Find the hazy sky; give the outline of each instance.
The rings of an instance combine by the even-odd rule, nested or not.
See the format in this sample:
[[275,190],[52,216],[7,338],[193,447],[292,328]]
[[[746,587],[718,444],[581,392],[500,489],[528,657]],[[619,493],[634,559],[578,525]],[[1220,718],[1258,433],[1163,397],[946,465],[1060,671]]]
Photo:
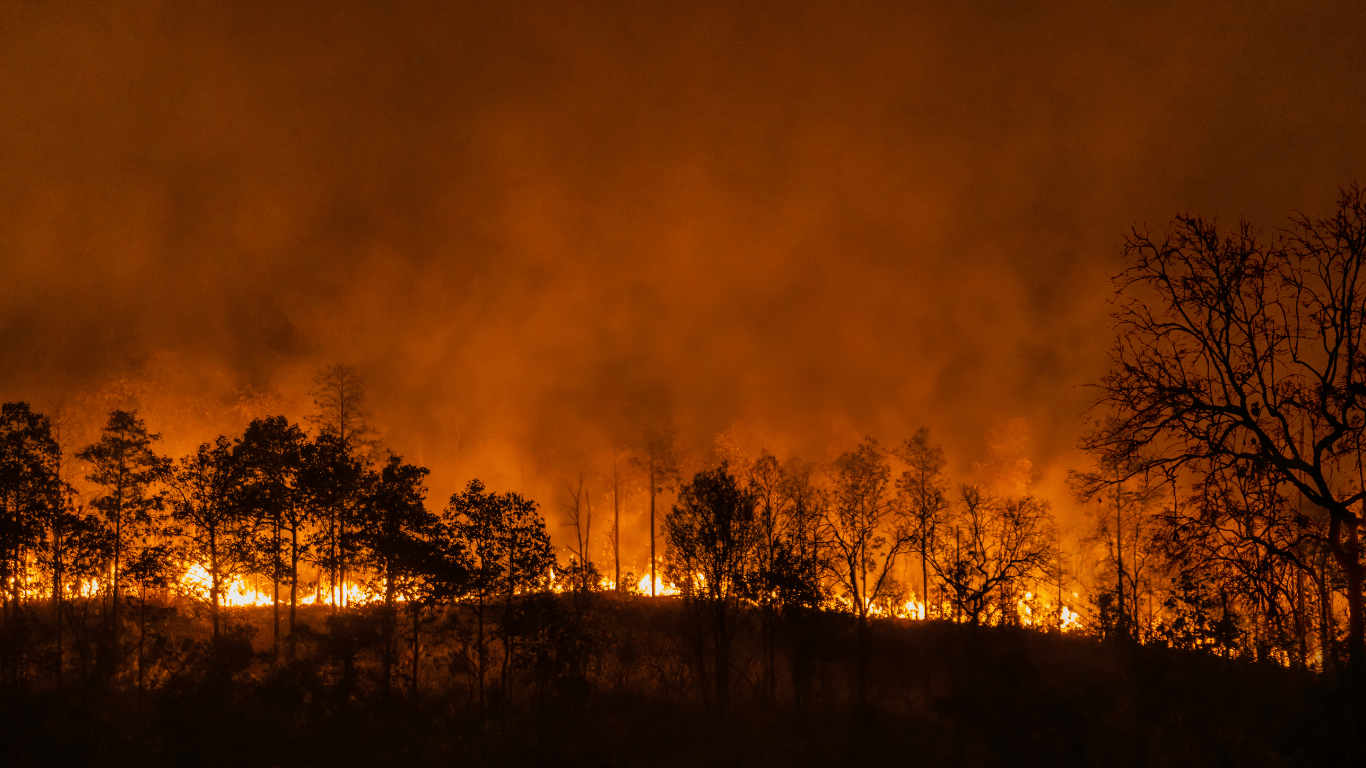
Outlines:
[[437,502],[477,473],[495,486],[528,488],[553,509],[555,479],[582,467],[601,476],[609,426],[637,391],[668,391],[694,456],[725,429],[738,441],[823,460],[868,434],[893,444],[928,424],[963,478],[988,455],[989,431],[1025,452],[1044,492],[1060,497],[1089,394],[1082,386],[1103,372],[1109,340],[1105,303],[1125,230],[1191,212],[1278,226],[1291,211],[1326,212],[1340,184],[1366,178],[1366,16],[1355,3],[1019,3],[699,2],[671,3],[221,2],[3,3],[0,15],[0,391],[43,406],[62,397],[133,397],[175,451],[240,424],[242,398],[301,417],[311,374],[331,361],[357,365],[370,376],[371,404],[394,450],[430,465]]

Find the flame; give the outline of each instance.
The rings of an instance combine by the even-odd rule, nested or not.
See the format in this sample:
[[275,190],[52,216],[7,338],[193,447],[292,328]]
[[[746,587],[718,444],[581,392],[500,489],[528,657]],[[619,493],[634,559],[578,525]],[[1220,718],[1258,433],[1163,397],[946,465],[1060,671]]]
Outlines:
[[[268,583],[263,583],[259,587],[238,575],[221,581],[219,601],[222,607],[269,606],[273,601],[272,589]],[[212,581],[209,572],[201,564],[193,564],[187,569],[179,584],[182,593],[205,602],[209,601]],[[380,599],[380,595],[355,582],[346,582],[338,591],[338,598],[348,605],[354,605],[372,602]],[[300,605],[332,605],[332,595],[329,589],[320,589],[299,599]],[[282,603],[288,603],[288,588],[282,585],[280,599]]]
[[[680,594],[680,590],[671,584],[667,584],[661,581],[657,574],[654,580],[654,594],[658,596],[676,596]],[[647,574],[642,576],[637,585],[637,589],[643,594],[647,595],[651,594],[651,583],[650,576]]]

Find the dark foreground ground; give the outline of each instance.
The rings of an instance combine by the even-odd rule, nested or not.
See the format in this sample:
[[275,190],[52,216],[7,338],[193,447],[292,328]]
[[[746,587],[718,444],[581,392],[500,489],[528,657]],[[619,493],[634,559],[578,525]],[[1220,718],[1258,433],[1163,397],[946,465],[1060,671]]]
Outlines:
[[[7,766],[643,766],[1111,766],[1320,766],[1361,764],[1364,711],[1344,687],[1324,676],[1164,649],[1105,646],[1086,638],[939,624],[886,623],[876,627],[867,707],[858,707],[851,694],[852,640],[836,631],[815,651],[803,701],[798,705],[790,685],[775,691],[776,703],[764,704],[746,667],[740,666],[736,700],[722,713],[688,689],[686,664],[644,678],[619,669],[617,679],[655,679],[653,686],[611,684],[608,666],[575,687],[523,688],[513,704],[493,690],[481,718],[468,689],[438,688],[410,699],[396,687],[387,701],[362,663],[349,678],[314,648],[291,663],[271,667],[249,647],[187,655],[141,698],[128,685],[36,684],[0,693],[0,765]],[[645,604],[612,631],[628,631],[630,620],[651,623],[653,633],[676,617],[667,606]],[[636,649],[616,659],[654,667],[668,663],[668,657]]]

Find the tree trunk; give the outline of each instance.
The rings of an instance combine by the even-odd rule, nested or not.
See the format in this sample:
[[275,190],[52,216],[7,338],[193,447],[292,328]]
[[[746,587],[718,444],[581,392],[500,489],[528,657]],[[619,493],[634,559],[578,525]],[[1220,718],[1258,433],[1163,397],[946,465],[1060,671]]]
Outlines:
[[650,497],[650,571],[651,575],[650,584],[651,597],[656,597],[656,553],[655,530],[655,506],[656,480],[653,456],[651,456],[648,467],[648,475],[650,483],[649,493]]
[[613,454],[613,491],[614,513],[613,540],[615,573],[614,580],[615,588],[618,593],[622,592],[621,578],[619,541],[620,537],[619,518],[619,494],[617,456],[614,449]]
[[220,565],[217,550],[215,532],[211,531],[209,539],[210,549],[210,578],[211,614],[213,638],[216,640],[221,637],[220,624]]
[[927,546],[922,535],[922,540],[920,550],[920,557],[922,565],[922,618],[926,620],[930,619],[930,608],[928,584],[927,551]]
[[279,558],[280,531],[281,525],[277,513],[273,527],[272,550],[272,583],[273,587],[272,602],[273,628],[273,661],[278,661],[280,653],[280,615],[279,592],[280,567]]
[[139,632],[137,675],[137,710],[141,712],[144,687],[144,654],[146,630],[145,612],[146,600],[146,585],[142,584],[140,593]]
[[[1337,563],[1346,577],[1348,612],[1348,636],[1347,640],[1348,666],[1354,678],[1361,673],[1361,668],[1366,662],[1366,655],[1363,641],[1366,628],[1366,618],[1363,613],[1363,567],[1360,561],[1359,519],[1349,511],[1344,511],[1340,514],[1333,515],[1330,524],[1330,547]],[[1342,528],[1346,528],[1346,543],[1342,541]]]
[[390,699],[395,652],[394,643],[394,637],[396,629],[395,592],[391,568],[386,564],[385,571],[385,596],[383,622],[384,638],[382,665],[382,682],[383,700],[387,703]]
[[485,597],[481,590],[478,600],[477,619],[477,656],[478,678],[478,713],[480,721],[484,720],[485,704],[486,653],[485,630]]
[[62,607],[61,603],[62,565],[61,557],[62,543],[59,536],[54,535],[53,605],[55,610],[56,634],[56,655],[55,678],[56,683],[60,687],[62,681],[63,661],[63,648]]
[[291,659],[295,656],[296,648],[296,639],[295,634],[297,605],[298,571],[299,552],[297,531],[297,525],[291,528],[291,544],[290,601],[288,625],[289,629],[289,647],[288,652]]
[[1124,572],[1122,538],[1122,501],[1123,485],[1121,481],[1116,487],[1116,547],[1118,602],[1118,613],[1116,619],[1116,632],[1121,640],[1127,637],[1124,596]]
[[410,698],[415,702],[417,697],[419,684],[419,653],[420,607],[416,601],[412,601],[410,605],[413,616],[413,632],[411,648],[412,656],[412,677]]
[[328,540],[330,551],[329,564],[329,574],[331,597],[331,613],[335,616],[338,605],[338,578],[337,511],[335,507],[329,510],[329,525]]

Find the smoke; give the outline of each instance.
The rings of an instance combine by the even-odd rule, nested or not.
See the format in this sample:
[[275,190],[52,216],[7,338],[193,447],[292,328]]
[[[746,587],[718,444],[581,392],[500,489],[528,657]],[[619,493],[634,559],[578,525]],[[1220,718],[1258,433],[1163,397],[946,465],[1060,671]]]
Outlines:
[[1322,211],[1363,168],[1362,16],[1346,4],[982,4],[913,9],[902,3],[460,3],[206,3],[8,4],[0,11],[0,350],[0,390],[35,402],[136,403],[177,452],[274,407],[301,418],[314,371],[339,361],[367,372],[374,418],[394,450],[429,466],[437,502],[475,476],[532,494],[552,511],[563,498],[561,480],[584,470],[600,514],[611,473],[611,447],[640,392],[665,391],[691,457],[711,455],[718,432],[784,454],[826,461],[869,433],[892,445],[927,424],[963,481],[998,452],[986,435],[1027,447],[1033,489],[1066,508],[1065,470],[1084,461],[1074,448],[1091,382],[1106,368],[1108,279],[1129,226],[1162,227],[1178,211],[1251,219],[1272,228],[1292,210]]

